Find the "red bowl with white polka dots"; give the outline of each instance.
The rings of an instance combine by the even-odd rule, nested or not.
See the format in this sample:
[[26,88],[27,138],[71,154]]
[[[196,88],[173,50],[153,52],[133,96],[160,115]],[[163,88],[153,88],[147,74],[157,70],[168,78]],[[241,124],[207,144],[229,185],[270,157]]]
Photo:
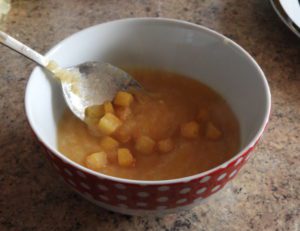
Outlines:
[[191,176],[172,180],[152,181],[145,181],[116,178],[92,171],[72,161],[60,153],[57,149],[57,136],[56,131],[58,122],[66,106],[59,85],[54,81],[46,76],[42,69],[38,67],[32,72],[26,89],[25,104],[27,117],[34,134],[45,149],[47,157],[55,169],[70,187],[87,199],[104,208],[120,213],[138,215],[165,212],[172,212],[194,206],[222,189],[228,182],[234,178],[249,158],[252,150],[262,134],[269,118],[271,99],[269,88],[264,74],[253,58],[243,49],[231,40],[222,35],[207,28],[187,22],[169,19],[136,18],[115,21],[93,26],[77,33],[62,41],[46,54],[48,58],[56,60],[60,65],[66,67],[93,60],[101,60],[112,63],[117,66],[143,66],[173,71],[198,80],[210,86],[222,95],[231,107],[239,121],[241,137],[241,147],[239,152],[232,158],[221,165],[207,171]]

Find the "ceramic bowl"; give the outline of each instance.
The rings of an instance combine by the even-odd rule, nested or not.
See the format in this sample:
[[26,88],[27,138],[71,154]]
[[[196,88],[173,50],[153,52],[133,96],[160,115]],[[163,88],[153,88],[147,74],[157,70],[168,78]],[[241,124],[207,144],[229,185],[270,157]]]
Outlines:
[[238,119],[240,125],[241,141],[241,149],[230,160],[208,171],[191,176],[172,180],[150,181],[133,180],[117,178],[92,171],[72,161],[59,152],[57,148],[57,136],[56,131],[58,122],[66,106],[59,85],[45,74],[40,67],[36,67],[31,75],[26,89],[25,104],[28,121],[36,137],[45,148],[47,157],[55,169],[70,187],[87,199],[104,208],[121,213],[135,215],[166,212],[173,212],[192,207],[209,198],[220,190],[230,181],[234,178],[250,157],[250,153],[261,136],[269,118],[271,100],[269,88],[263,72],[253,58],[242,48],[233,41],[218,33],[202,26],[178,20],[150,18],[125,19],[101,24],[83,30],[67,38],[58,44],[45,55],[49,58],[56,60],[61,66],[66,67],[93,60],[100,60],[111,63],[117,66],[144,66],[159,69],[163,69],[182,74],[198,80],[210,86],[222,95],[232,108]]

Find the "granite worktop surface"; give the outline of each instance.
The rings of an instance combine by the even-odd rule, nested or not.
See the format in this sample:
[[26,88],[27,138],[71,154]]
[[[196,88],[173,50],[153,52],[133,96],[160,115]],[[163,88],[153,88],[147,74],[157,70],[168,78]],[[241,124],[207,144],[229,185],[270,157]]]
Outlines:
[[213,198],[190,211],[158,217],[132,217],[109,212],[90,203],[80,197],[64,185],[54,172],[42,152],[42,148],[32,136],[24,112],[24,92],[27,81],[34,64],[0,45],[0,230],[160,230],[211,230],[215,231],[256,230],[300,230],[300,70],[300,40],[289,31],[278,18],[267,0],[135,0],[104,0],[100,1],[88,0],[40,0],[15,0],[6,21],[6,31],[41,52],[45,52],[65,37],[86,27],[111,20],[130,17],[166,17],[186,20],[209,27],[224,34],[240,44],[258,61],[267,76],[272,92],[272,116],[264,136],[255,150],[255,154],[232,183]]

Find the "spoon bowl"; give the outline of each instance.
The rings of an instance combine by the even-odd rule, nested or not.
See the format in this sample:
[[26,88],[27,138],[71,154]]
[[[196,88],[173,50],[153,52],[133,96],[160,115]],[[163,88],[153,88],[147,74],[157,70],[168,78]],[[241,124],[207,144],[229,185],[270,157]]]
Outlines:
[[124,71],[108,63],[96,62],[86,62],[73,67],[67,68],[67,70],[71,72],[80,73],[80,79],[76,84],[78,89],[78,93],[72,90],[72,83],[68,82],[62,82],[62,88],[64,97],[66,102],[71,110],[79,119],[84,120],[85,116],[85,108],[94,105],[98,105],[102,104],[106,101],[111,101],[117,92],[121,90],[141,89],[140,84],[127,73]]

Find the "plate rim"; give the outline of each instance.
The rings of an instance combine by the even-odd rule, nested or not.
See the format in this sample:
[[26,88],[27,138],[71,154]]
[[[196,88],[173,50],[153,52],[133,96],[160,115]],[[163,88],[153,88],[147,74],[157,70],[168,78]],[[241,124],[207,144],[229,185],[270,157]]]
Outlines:
[[300,38],[300,29],[289,17],[285,12],[281,5],[279,1],[281,0],[270,0],[272,6],[274,10],[284,24],[295,34]]
[[[287,0],[289,1],[283,0],[279,0],[279,3],[286,14],[293,23],[299,28],[300,28],[300,1],[298,0]],[[292,8],[294,9],[298,9],[297,11],[299,12],[295,13],[294,12],[294,11],[290,9]]]

